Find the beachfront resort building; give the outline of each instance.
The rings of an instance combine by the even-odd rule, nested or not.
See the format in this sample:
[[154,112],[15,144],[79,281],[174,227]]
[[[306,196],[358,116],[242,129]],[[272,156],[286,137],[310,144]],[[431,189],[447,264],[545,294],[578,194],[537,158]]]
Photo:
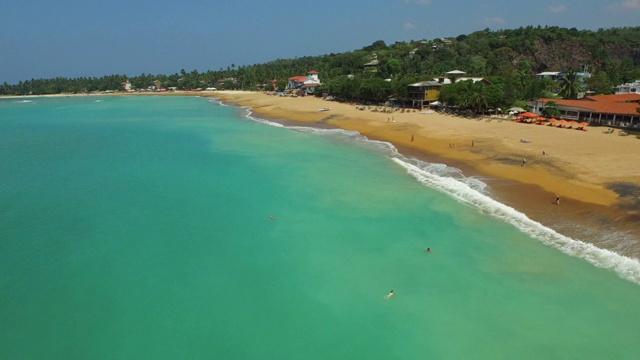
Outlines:
[[412,100],[412,107],[417,108],[422,108],[439,104],[438,100],[442,86],[448,85],[448,84],[466,81],[480,82],[486,85],[490,84],[488,80],[480,77],[465,77],[465,72],[458,70],[454,70],[446,73],[448,77],[441,77],[408,85],[409,100]]
[[631,128],[640,129],[640,114],[638,110],[640,107],[640,94],[628,93],[629,94],[587,96],[578,100],[552,99],[547,98],[538,100],[532,103],[532,112],[540,114],[542,108],[551,102],[556,104],[562,118],[570,120],[585,121],[595,125],[602,125],[626,128]]
[[310,70],[307,74],[307,76],[294,76],[289,78],[288,80],[287,91],[293,91],[302,92],[306,94],[312,94],[315,92],[315,88],[321,84],[316,70]]
[[412,107],[417,108],[422,108],[431,104],[435,103],[438,99],[440,94],[441,88],[444,84],[444,78],[441,78],[443,82],[431,80],[415,83],[408,85],[409,98],[412,102]]

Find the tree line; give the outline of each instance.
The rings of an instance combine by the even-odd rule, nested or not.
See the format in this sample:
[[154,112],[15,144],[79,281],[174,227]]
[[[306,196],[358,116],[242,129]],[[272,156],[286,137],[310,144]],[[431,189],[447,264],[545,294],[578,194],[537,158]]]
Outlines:
[[[572,98],[585,91],[601,94],[611,93],[613,86],[640,79],[640,27],[611,28],[594,31],[551,27],[529,26],[516,29],[492,31],[487,29],[453,38],[398,42],[388,45],[382,40],[354,51],[288,59],[279,59],[261,64],[237,66],[233,63],[225,69],[211,70],[204,72],[182,70],[174,75],[142,74],[138,76],[112,75],[99,77],[32,79],[13,84],[3,83],[0,87],[0,95],[32,95],[66,93],[86,93],[109,90],[123,90],[127,81],[136,89],[145,89],[158,84],[162,87],[184,89],[206,88],[255,90],[260,89],[284,88],[288,78],[295,75],[303,75],[312,69],[319,71],[322,84],[318,92],[330,94],[339,99],[374,103],[384,101],[392,96],[402,102],[408,99],[407,84],[440,77],[448,71],[456,69],[463,70],[470,76],[484,77],[491,83],[482,88],[476,85],[444,86],[442,94],[443,100],[461,106],[468,103],[470,108],[481,109],[476,103],[485,104],[487,108],[510,106],[561,92],[562,96]],[[536,72],[572,70],[566,84],[536,78]],[[578,80],[574,74],[579,71],[587,71],[592,75],[585,83]],[[371,62],[375,55],[378,61],[375,72],[364,68],[364,64]],[[464,93],[477,98],[473,101],[466,99]]]

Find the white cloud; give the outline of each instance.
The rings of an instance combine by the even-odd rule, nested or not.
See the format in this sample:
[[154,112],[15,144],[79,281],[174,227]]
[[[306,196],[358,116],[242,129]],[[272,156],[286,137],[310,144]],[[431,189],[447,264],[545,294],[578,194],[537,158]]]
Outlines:
[[640,9],[640,0],[625,0],[623,3],[623,7],[633,9]]
[[549,11],[555,13],[560,13],[566,11],[566,6],[559,4],[561,5],[549,5],[548,8]]
[[413,3],[421,5],[427,5],[431,3],[431,0],[405,0],[406,3]]
[[483,23],[488,26],[495,25],[502,25],[506,24],[506,20],[505,20],[501,17],[486,17],[483,19]]
[[416,26],[414,24],[410,22],[406,22],[405,24],[404,22],[404,29],[407,30],[412,30],[416,28]]
[[640,10],[640,0],[625,0],[621,2],[614,3],[608,6],[609,11],[617,11],[636,10]]

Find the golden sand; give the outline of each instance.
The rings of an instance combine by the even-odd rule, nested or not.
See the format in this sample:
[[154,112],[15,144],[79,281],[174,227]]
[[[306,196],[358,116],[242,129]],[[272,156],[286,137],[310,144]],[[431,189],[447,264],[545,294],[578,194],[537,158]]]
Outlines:
[[[219,98],[222,102],[252,107],[255,115],[283,122],[292,121],[317,127],[330,127],[356,131],[370,139],[391,142],[404,155],[434,162],[440,162],[460,169],[468,176],[480,176],[489,184],[492,195],[497,200],[524,213],[530,218],[569,236],[586,241],[631,257],[640,258],[640,202],[640,140],[634,136],[619,136],[617,131],[605,135],[605,127],[587,127],[588,131],[558,128],[542,125],[517,123],[504,118],[471,119],[435,113],[423,113],[417,110],[385,112],[377,111],[382,107],[369,107],[324,100],[313,97],[287,97],[273,96],[260,92],[230,91],[207,92],[143,93],[134,95],[181,95]],[[615,184],[622,184],[628,193],[624,197],[612,190]],[[621,231],[625,234],[620,241],[608,241],[609,235]],[[552,205],[557,193],[561,198],[561,206]]]
[[[254,112],[260,116],[309,123],[320,123],[347,130],[354,130],[370,138],[389,142],[398,146],[466,164],[479,173],[493,177],[513,180],[525,184],[532,184],[563,197],[601,205],[615,205],[619,196],[607,187],[610,183],[623,181],[640,185],[640,165],[637,160],[640,153],[640,140],[634,136],[618,136],[618,132],[603,134],[604,127],[587,127],[588,131],[514,122],[503,118],[470,119],[436,113],[424,113],[416,110],[408,112],[395,111],[390,113],[378,111],[382,107],[366,107],[361,111],[357,105],[327,101],[313,97],[287,97],[273,96],[258,92],[215,92],[224,101],[252,107]],[[327,107],[329,111],[318,111]]]
[[[604,127],[588,127],[586,131],[541,125],[519,123],[503,118],[471,119],[435,113],[423,113],[419,111],[395,111],[390,113],[378,111],[382,107],[363,107],[356,104],[341,103],[313,97],[284,97],[268,95],[260,92],[222,92],[209,95],[228,103],[252,107],[254,114],[270,119],[289,120],[314,126],[331,127],[357,131],[368,138],[393,143],[404,155],[443,163],[460,169],[468,176],[482,176],[488,181],[493,195],[497,200],[522,212],[530,218],[569,236],[636,258],[640,258],[640,237],[632,234],[640,234],[640,199],[637,193],[640,188],[640,166],[637,159],[640,154],[640,140],[634,136],[619,136],[617,130],[610,134],[603,133]],[[621,196],[613,190],[613,185],[621,183],[637,192],[631,196]],[[608,241],[609,235],[621,231],[626,234],[620,241]],[[561,198],[560,206],[553,205],[557,193]]]

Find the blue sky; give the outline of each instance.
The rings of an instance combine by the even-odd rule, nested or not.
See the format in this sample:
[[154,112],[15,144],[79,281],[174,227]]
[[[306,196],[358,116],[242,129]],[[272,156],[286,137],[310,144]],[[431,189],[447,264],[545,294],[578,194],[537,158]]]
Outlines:
[[33,78],[100,76],[115,74],[134,76],[142,74],[173,74],[183,69],[203,71],[220,69],[232,65],[251,65],[281,58],[311,56],[355,50],[382,39],[387,43],[455,36],[487,28],[492,30],[516,28],[529,25],[554,26],[594,30],[605,27],[640,26],[640,0],[556,0],[552,1],[490,0],[274,0],[270,1],[244,0],[115,0],[96,2],[82,0],[0,0],[0,82],[15,83]]

